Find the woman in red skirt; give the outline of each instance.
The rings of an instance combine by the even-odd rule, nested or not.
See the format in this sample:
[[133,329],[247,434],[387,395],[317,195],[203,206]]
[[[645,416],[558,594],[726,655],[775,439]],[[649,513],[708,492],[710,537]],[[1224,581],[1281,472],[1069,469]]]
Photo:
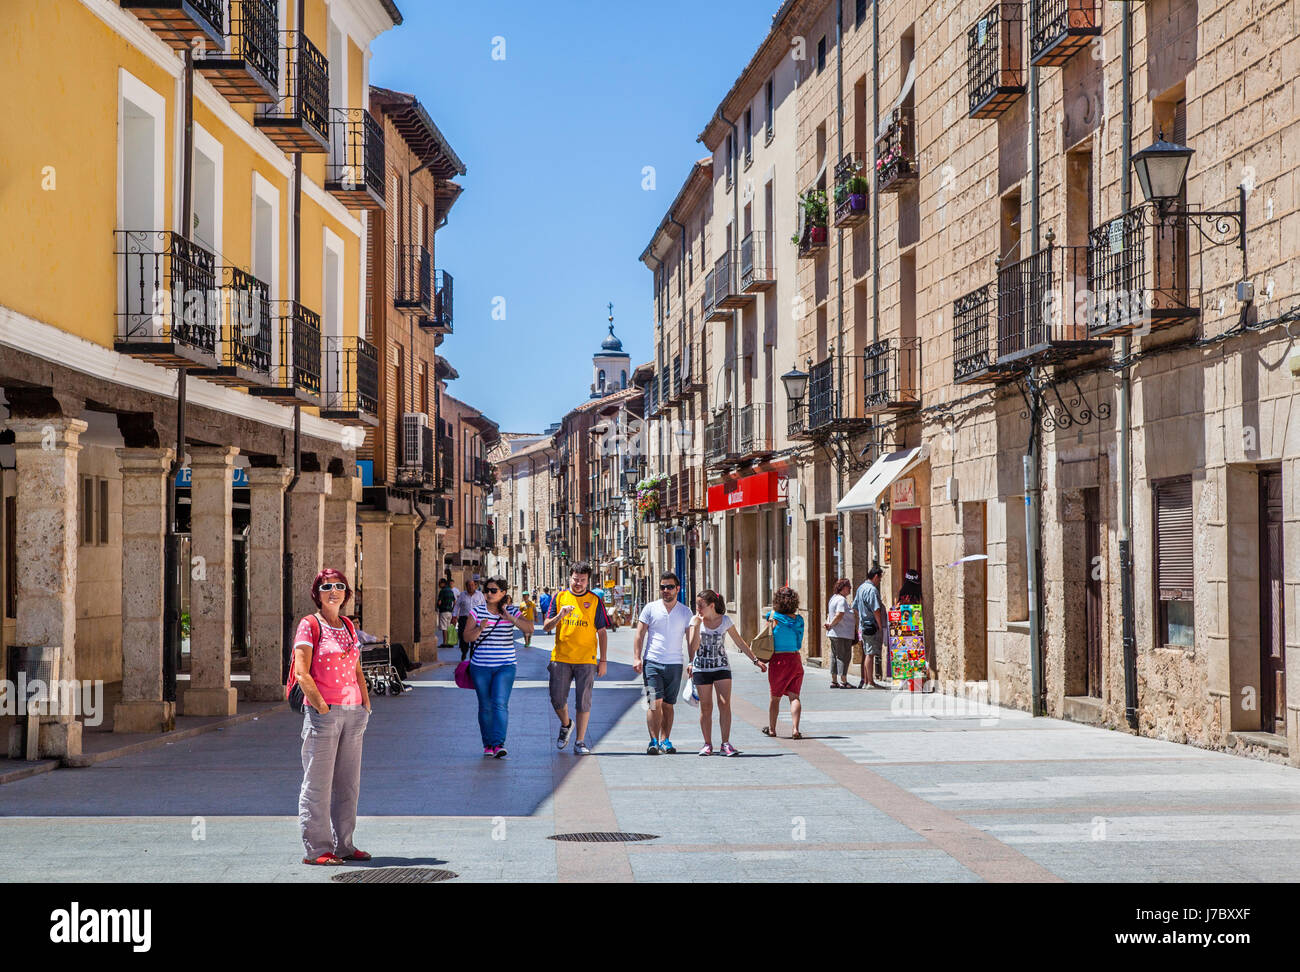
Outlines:
[[765,735],[775,737],[781,697],[789,699],[793,732],[792,739],[801,739],[800,725],[801,709],[800,695],[804,671],[800,652],[804,634],[804,619],[798,614],[799,600],[797,592],[787,586],[778,590],[773,599],[773,610],[767,616],[767,624],[772,632],[774,653],[768,664],[768,675],[770,691],[769,724],[762,730]]

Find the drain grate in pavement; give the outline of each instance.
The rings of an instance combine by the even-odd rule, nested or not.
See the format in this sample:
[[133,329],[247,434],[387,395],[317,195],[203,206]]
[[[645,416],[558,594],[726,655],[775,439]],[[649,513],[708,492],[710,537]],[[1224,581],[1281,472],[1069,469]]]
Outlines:
[[631,842],[657,839],[658,835],[638,833],[614,832],[581,832],[577,833],[559,834],[548,837],[548,839],[554,840],[576,842]]
[[456,873],[445,870],[419,867],[380,867],[358,869],[332,875],[330,880],[341,883],[434,883],[458,878]]

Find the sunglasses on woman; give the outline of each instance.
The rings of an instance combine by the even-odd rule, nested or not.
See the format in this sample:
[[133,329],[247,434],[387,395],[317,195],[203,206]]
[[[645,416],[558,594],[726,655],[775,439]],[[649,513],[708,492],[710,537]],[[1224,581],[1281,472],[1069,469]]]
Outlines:
[[333,591],[346,591],[347,587],[345,583],[337,582],[332,582],[328,583],[323,583],[319,586],[318,590],[322,592]]
[[488,587],[484,588],[484,594],[497,593],[501,592],[501,588],[492,587]]

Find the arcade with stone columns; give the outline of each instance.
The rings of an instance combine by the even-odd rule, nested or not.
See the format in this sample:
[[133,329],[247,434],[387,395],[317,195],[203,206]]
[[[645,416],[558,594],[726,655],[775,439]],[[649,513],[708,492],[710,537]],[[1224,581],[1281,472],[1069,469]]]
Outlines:
[[[345,427],[303,412],[300,471],[294,483],[292,409],[190,379],[184,419],[185,445],[181,463],[176,464],[176,404],[174,395],[114,383],[24,355],[5,352],[0,362],[3,486],[0,526],[14,541],[0,564],[0,590],[6,591],[3,627],[5,645],[58,647],[58,679],[105,683],[99,712],[61,711],[42,716],[38,736],[40,757],[77,757],[91,732],[135,734],[171,731],[186,716],[229,716],[245,702],[283,699],[285,536],[294,559],[291,583],[293,620],[312,610],[309,585],[323,565],[336,566],[354,586],[361,584],[357,508],[362,491]],[[165,612],[169,481],[178,482],[180,551],[178,583],[183,629],[174,687],[167,683]],[[370,600],[375,616],[367,630],[388,634],[386,591],[390,585],[386,555]],[[12,715],[0,719],[11,757],[23,753],[24,728]],[[410,531],[396,530],[396,545],[409,544]]]

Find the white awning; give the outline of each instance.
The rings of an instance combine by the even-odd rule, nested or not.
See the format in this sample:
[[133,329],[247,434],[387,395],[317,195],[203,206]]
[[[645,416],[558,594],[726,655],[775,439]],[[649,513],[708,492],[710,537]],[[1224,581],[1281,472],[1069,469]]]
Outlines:
[[866,511],[874,508],[878,498],[895,480],[921,461],[922,446],[883,455],[876,460],[858,482],[854,485],[837,505],[837,512],[853,512]]

